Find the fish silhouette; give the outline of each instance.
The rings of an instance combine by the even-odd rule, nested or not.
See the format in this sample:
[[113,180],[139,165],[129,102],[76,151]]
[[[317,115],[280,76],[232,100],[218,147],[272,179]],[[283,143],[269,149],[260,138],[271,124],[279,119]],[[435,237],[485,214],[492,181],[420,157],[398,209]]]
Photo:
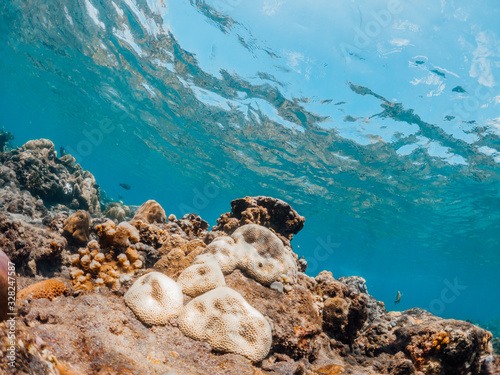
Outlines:
[[128,184],[124,183],[120,183],[119,185],[126,190],[130,190],[131,188],[132,187]]
[[399,303],[401,299],[402,295],[400,292],[401,291],[398,291],[396,297],[395,304]]

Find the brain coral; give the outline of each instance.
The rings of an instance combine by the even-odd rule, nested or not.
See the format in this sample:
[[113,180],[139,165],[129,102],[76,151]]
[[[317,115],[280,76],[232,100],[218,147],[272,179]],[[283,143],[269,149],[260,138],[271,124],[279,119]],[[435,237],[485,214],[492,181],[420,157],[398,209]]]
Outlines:
[[269,285],[278,280],[284,275],[288,276],[290,279],[295,280],[297,268],[295,261],[291,252],[285,249],[281,240],[273,233],[268,229],[262,226],[254,224],[248,224],[239,228],[233,233],[231,237],[219,237],[208,246],[201,255],[195,259],[195,264],[200,264],[212,259],[216,260],[224,274],[231,273],[235,268],[239,268],[252,278],[265,285]]
[[225,286],[225,281],[224,276],[217,262],[212,260],[201,264],[194,264],[184,270],[180,275],[177,282],[180,284],[184,293],[189,296],[196,297],[202,294],[218,287]]
[[270,325],[263,315],[247,303],[239,293],[228,287],[220,287],[195,298],[184,307],[179,317],[179,327],[184,334],[193,339],[207,342],[215,350],[240,354],[255,362],[262,360],[268,355],[272,341],[272,333]]
[[143,323],[150,325],[164,325],[172,318],[176,317],[179,313],[183,304],[183,296],[181,288],[176,282],[164,274],[157,272],[151,272],[139,278],[131,287],[124,296],[125,302],[127,305]]
[[166,214],[164,210],[159,203],[154,200],[148,200],[139,207],[137,211],[132,220],[132,222],[139,220],[149,224],[158,223],[164,223],[166,220]]
[[27,298],[31,296],[33,299],[46,298],[52,300],[56,297],[66,294],[70,291],[65,284],[61,281],[56,279],[48,279],[32,285],[28,287],[23,289],[17,293],[17,300],[22,300]]

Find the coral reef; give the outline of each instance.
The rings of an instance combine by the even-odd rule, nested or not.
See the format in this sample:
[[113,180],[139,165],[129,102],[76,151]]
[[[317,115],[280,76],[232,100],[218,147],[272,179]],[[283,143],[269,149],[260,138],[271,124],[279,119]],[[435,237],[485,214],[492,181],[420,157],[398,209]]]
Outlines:
[[[387,313],[383,303],[370,296],[364,278],[353,276],[336,279],[326,270],[313,278],[304,274],[306,260],[296,258],[290,242],[304,224],[304,219],[285,202],[269,197],[247,197],[233,201],[231,213],[223,214],[211,232],[208,223],[195,214],[185,215],[180,219],[168,214],[154,201],[145,202],[133,216],[134,207],[112,202],[101,215],[99,205],[99,190],[92,175],[82,170],[71,155],[56,157],[53,144],[47,140],[36,140],[18,149],[0,153],[0,246],[16,266],[17,284],[25,288],[18,293],[18,318],[16,336],[16,368],[10,368],[7,356],[0,357],[0,372],[7,374],[182,374],[336,374],[439,375],[457,374],[488,375],[500,373],[500,357],[493,352],[491,333],[468,322],[440,318],[420,309]],[[0,349],[4,354],[10,346],[8,321],[0,324]],[[0,282],[4,282],[5,270],[0,270]]]
[[60,160],[56,156],[54,145],[50,140],[42,139],[27,142],[23,147],[0,154],[0,162],[14,173],[16,185],[22,190],[28,190],[33,196],[41,198],[46,206],[50,206],[61,203],[72,209],[82,209],[94,214],[100,214],[100,200],[99,189],[94,177],[90,172],[84,170],[77,164],[73,166],[67,161],[68,157],[64,156],[64,160]]

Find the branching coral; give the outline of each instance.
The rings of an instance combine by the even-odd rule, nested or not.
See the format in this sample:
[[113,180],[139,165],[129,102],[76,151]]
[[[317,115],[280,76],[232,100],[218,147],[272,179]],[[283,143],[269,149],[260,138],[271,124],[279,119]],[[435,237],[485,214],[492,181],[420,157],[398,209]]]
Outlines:
[[96,240],[89,242],[87,248],[79,248],[79,254],[74,254],[72,260],[72,266],[70,269],[70,274],[75,290],[90,290],[91,288],[105,285],[116,291],[120,288],[122,276],[133,273],[137,269],[142,268],[143,263],[137,251],[131,246],[123,253],[116,255],[114,251],[104,254],[101,250]]

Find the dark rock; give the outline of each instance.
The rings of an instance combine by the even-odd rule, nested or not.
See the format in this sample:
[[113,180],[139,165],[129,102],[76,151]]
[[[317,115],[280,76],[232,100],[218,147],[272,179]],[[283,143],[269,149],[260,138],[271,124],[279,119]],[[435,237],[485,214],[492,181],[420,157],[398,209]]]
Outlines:
[[480,374],[482,357],[489,352],[488,344],[491,339],[491,333],[467,322],[438,318],[422,309],[412,309],[402,312],[391,312],[379,318],[366,329],[357,340],[357,344],[367,356],[378,356],[383,353],[394,354],[401,352],[411,361],[416,369],[426,374],[452,374],[463,373]]
[[217,220],[217,224],[212,231],[221,231],[230,236],[239,226],[252,223],[261,225],[270,229],[288,246],[290,246],[290,241],[293,237],[293,234],[297,234],[304,226],[305,218],[301,216],[287,203],[279,199],[262,196],[255,197],[247,197],[234,200],[231,203],[231,211],[222,215]]
[[208,223],[199,216],[195,214],[185,214],[181,219],[176,221],[176,222],[181,228],[190,238],[195,237],[203,237],[206,233],[209,226]]
[[226,277],[226,284],[237,291],[245,298],[247,302],[258,310],[265,316],[269,317],[273,324],[273,339],[272,352],[285,354],[294,359],[306,358],[312,360],[316,358],[318,350],[314,339],[321,331],[321,320],[314,302],[314,297],[308,289],[299,284],[293,285],[290,293],[283,293],[264,286],[253,280],[244,276],[240,271],[236,270]]

